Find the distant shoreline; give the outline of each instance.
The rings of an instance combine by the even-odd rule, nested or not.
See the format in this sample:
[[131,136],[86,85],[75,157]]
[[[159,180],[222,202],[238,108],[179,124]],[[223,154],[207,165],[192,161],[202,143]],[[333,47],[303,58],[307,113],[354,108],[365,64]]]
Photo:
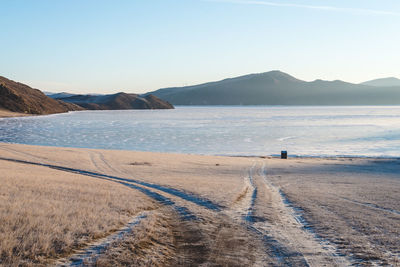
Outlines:
[[14,112],[6,110],[0,110],[0,118],[6,118],[19,117],[34,116],[34,114],[30,114]]
[[[205,154],[187,153],[173,152],[151,151],[132,150],[120,149],[94,148],[84,147],[69,147],[61,146],[39,145],[29,144],[9,142],[1,142],[0,140],[0,145],[8,145],[27,146],[31,146],[39,148],[57,148],[62,149],[95,150],[99,150],[119,152],[127,152],[150,153],[154,153],[170,155],[189,155],[194,156],[215,157],[238,158],[250,158],[273,159],[280,159],[280,154],[264,155],[243,155],[221,154]],[[288,154],[288,160],[305,159],[315,159],[328,160],[345,159],[350,160],[355,159],[378,160],[400,160],[400,157],[386,156],[373,156],[353,155],[345,156],[347,155],[328,156],[318,155],[320,156],[302,155],[292,155]]]
[[[395,107],[400,106],[400,105],[175,105],[175,108],[181,108],[179,107],[188,108],[226,108],[239,107],[241,108],[246,107],[250,108],[267,107],[294,107],[292,108],[299,107],[309,108],[316,107],[322,107],[320,108],[329,107],[389,107]],[[30,117],[28,116],[45,116],[59,114],[64,114],[76,112],[83,112],[87,111],[91,112],[96,111],[96,112],[105,111],[124,111],[141,110],[139,111],[148,110],[160,110],[158,109],[131,109],[109,110],[79,110],[48,114],[34,114],[15,112],[7,110],[0,109],[0,119],[5,118]]]

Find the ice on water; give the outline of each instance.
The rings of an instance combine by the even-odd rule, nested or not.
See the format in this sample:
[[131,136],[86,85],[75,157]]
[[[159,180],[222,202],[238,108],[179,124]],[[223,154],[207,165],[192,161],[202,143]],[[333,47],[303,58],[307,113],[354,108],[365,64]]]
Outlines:
[[112,149],[227,155],[276,155],[282,150],[288,150],[289,155],[324,156],[361,156],[400,157],[400,106],[305,107],[271,106],[211,107],[178,107],[174,110],[85,111],[45,116],[0,119],[0,141],[25,144]]

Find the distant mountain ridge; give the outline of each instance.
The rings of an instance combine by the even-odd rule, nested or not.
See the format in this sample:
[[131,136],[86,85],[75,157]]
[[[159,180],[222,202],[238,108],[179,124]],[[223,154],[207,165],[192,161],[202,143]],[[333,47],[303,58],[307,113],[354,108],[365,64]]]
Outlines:
[[339,80],[331,81],[316,80],[311,82],[302,81],[288,74],[278,71],[272,71],[264,73],[253,74],[206,83],[192,86],[165,88],[150,92],[144,95],[152,94],[175,105],[393,105],[400,104],[400,86],[396,87],[377,87],[361,84],[355,84],[344,82]]
[[390,77],[388,78],[384,78],[376,79],[361,83],[361,84],[370,86],[383,87],[389,87],[400,86],[400,79],[394,77]]
[[[72,103],[80,106],[86,109],[93,110],[113,110],[136,109],[172,109],[174,108],[171,104],[160,99],[152,95],[147,95],[143,97],[136,94],[129,94],[121,92],[120,93],[104,95],[70,95],[69,97],[67,93],[61,93],[67,97],[60,97],[55,99],[61,100],[68,103]],[[54,95],[50,96],[54,98]]]
[[49,114],[88,109],[94,110],[123,109],[172,109],[174,105],[400,105],[400,79],[394,78],[386,78],[373,80],[359,84],[348,83],[340,80],[331,81],[317,80],[309,82],[301,80],[280,71],[271,71],[263,73],[246,75],[192,86],[165,88],[141,95],[122,93],[103,95],[79,95],[67,93],[48,93],[48,97],[39,90],[0,76],[0,109],[29,114]]
[[144,97],[134,94],[120,93],[108,95],[78,95],[67,93],[53,93],[45,92],[51,95],[48,96],[38,89],[34,89],[24,84],[10,80],[4,77],[0,76],[0,110],[9,111],[19,113],[43,115],[46,114],[63,113],[63,112],[84,110],[88,109],[93,110],[106,110],[129,109],[171,109],[175,108],[171,104],[160,99],[152,95],[148,95]]
[[58,93],[44,92],[46,95],[54,99],[64,98],[69,97],[76,95],[76,94],[64,92]]

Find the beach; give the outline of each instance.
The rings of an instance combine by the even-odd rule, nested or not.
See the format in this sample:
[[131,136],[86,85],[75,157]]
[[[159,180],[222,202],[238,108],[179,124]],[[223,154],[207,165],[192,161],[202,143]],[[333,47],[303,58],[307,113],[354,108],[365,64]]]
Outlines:
[[0,263],[5,264],[19,262],[26,265],[67,265],[73,262],[87,262],[103,266],[133,263],[137,265],[202,265],[249,266],[283,265],[302,266],[394,265],[399,264],[400,230],[400,160],[367,158],[291,158],[284,160],[274,157],[244,157],[206,156],[183,154],[68,148],[0,143],[1,184],[0,219],[8,222],[0,225]]
[[32,114],[29,114],[14,112],[6,110],[0,109],[0,118],[6,118],[15,117],[32,116]]

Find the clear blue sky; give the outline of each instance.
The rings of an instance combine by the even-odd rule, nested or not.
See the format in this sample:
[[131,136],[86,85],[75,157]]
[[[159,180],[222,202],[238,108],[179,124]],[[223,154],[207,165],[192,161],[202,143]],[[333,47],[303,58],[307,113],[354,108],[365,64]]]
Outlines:
[[144,92],[163,87],[189,85],[241,75],[278,69],[305,80],[313,80],[319,78],[330,80],[337,79],[353,82],[358,82],[375,78],[393,76],[400,77],[400,0],[272,0],[268,1],[166,0],[0,0],[0,54],[0,75],[16,80],[47,91],[94,92],[98,93],[124,91],[129,92]]

